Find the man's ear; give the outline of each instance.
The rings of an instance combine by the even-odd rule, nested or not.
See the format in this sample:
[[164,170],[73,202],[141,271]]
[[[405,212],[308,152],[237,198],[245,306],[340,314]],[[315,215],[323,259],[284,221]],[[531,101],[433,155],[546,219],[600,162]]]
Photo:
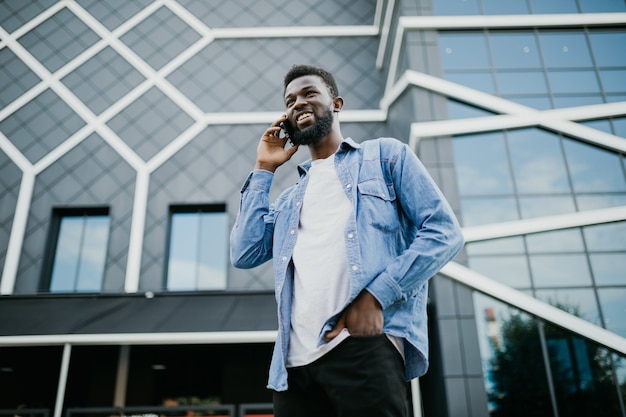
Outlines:
[[343,98],[339,97],[334,98],[333,101],[333,110],[334,112],[338,112],[342,110],[344,103]]

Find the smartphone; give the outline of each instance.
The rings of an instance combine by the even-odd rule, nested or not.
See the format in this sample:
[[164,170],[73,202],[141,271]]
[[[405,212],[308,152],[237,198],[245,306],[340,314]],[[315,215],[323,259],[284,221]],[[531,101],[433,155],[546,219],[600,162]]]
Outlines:
[[290,127],[287,120],[284,121],[279,124],[281,130],[280,131],[279,136],[282,140],[282,138],[287,138],[287,140],[291,141],[291,139],[289,133]]

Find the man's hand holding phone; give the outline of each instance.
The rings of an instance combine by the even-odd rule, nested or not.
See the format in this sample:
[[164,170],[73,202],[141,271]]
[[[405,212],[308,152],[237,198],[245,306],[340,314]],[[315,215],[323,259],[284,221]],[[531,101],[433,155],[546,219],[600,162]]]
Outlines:
[[286,147],[289,137],[286,133],[286,129],[281,128],[287,121],[286,115],[282,115],[280,119],[277,120],[266,130],[261,138],[257,148],[257,159],[255,169],[262,169],[273,172],[280,166],[289,160],[297,150],[299,146]]

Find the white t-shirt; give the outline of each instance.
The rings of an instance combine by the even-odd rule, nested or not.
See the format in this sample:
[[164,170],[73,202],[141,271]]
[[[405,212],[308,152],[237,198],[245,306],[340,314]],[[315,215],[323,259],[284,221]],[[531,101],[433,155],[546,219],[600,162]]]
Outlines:
[[328,343],[318,347],[318,339],[324,323],[332,316],[340,312],[350,295],[350,286],[344,235],[348,219],[352,211],[352,206],[337,175],[334,165],[334,154],[327,158],[314,160],[308,174],[309,178],[302,205],[297,240],[293,251],[294,280],[292,300],[290,344],[287,361],[287,367],[307,365],[320,357],[344,340],[349,334],[345,329],[341,334]]

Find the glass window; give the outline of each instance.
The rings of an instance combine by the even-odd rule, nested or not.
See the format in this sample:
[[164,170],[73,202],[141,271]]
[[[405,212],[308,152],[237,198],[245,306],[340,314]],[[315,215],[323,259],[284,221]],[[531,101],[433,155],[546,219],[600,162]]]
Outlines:
[[626,338],[626,320],[624,320],[624,311],[626,311],[626,288],[605,288],[597,290],[605,322],[605,327],[609,330]]
[[626,45],[626,32],[593,32],[589,34],[590,43],[592,47],[594,58],[598,67],[626,66],[626,48],[623,47]]
[[452,100],[448,100],[448,104],[447,108],[448,112],[448,119],[457,119],[464,118],[479,117],[492,116],[494,113],[473,106],[464,104],[457,101]]
[[572,213],[576,211],[573,196],[569,195],[567,196],[550,196],[540,197],[536,196],[520,197],[519,202],[521,213],[521,217],[525,219],[569,213]]
[[579,210],[581,211],[621,206],[626,205],[626,192],[621,194],[605,194],[583,195],[577,195],[575,196]]
[[564,147],[571,177],[575,192],[591,192],[595,193],[604,192],[622,192],[626,191],[626,180],[619,155],[607,150],[601,149],[588,144],[572,140],[564,140]]
[[228,226],[228,216],[223,205],[198,207],[173,207],[170,220],[170,234],[167,279],[167,289],[171,291],[190,290],[214,290],[226,288],[227,268],[228,255],[227,250]]
[[578,13],[578,9],[577,5],[576,0],[530,0],[531,7],[534,14],[559,13]]
[[593,64],[585,35],[581,33],[545,32],[539,33],[539,40],[545,65],[549,68],[593,67]]
[[587,226],[583,228],[583,232],[586,244],[589,251],[626,251],[626,239],[623,238],[626,236],[626,222],[620,222],[618,223],[601,224],[599,225]]
[[440,33],[439,40],[440,55],[442,58],[442,64],[444,69],[489,69],[490,63],[486,39],[485,35],[481,33]]
[[513,190],[512,180],[505,145],[503,133],[487,133],[489,134],[472,135],[454,138],[453,143],[459,187],[461,195],[478,195],[511,194]]
[[609,120],[593,120],[591,121],[585,121],[580,123],[584,125],[601,131],[602,131],[606,133],[612,134],[613,132],[612,126]]
[[453,72],[445,72],[445,79],[480,91],[495,94],[495,87],[494,78],[491,72]]
[[565,162],[561,149],[559,136],[539,129],[522,129],[508,132],[508,140],[517,191],[522,194],[550,193],[559,192],[570,192]]
[[524,243],[522,237],[515,236],[517,237],[502,238],[486,241],[468,243],[465,248],[468,254],[469,255],[502,254],[521,254],[525,253]]
[[53,228],[55,237],[49,288],[49,292],[99,292],[102,287],[109,236],[110,220],[107,208],[98,210],[84,210],[69,212],[58,211],[54,213]]
[[626,12],[626,3],[622,0],[579,0],[581,6],[581,10],[583,13],[602,12]]
[[602,88],[605,93],[622,93],[626,92],[626,70],[600,70],[599,73],[602,85]]
[[496,76],[499,93],[503,95],[532,94],[544,94],[548,91],[545,76],[543,72],[535,71],[529,71],[519,72],[515,71],[513,72],[497,72]]
[[596,298],[592,289],[587,289],[579,288],[577,289],[569,289],[537,290],[535,296],[539,299],[563,310],[573,314],[592,323],[600,325],[601,323]]
[[552,254],[548,255],[530,255],[530,262],[534,285],[537,287],[554,287],[577,286],[591,285],[591,278],[586,256],[582,254]]
[[433,0],[433,5],[434,15],[476,15],[481,13],[478,5],[478,0]]
[[593,253],[589,255],[593,276],[597,285],[626,285],[626,253],[622,252],[618,253]]
[[582,236],[580,229],[566,229],[547,232],[543,232],[529,235],[526,236],[526,241],[529,253],[544,253],[567,252],[583,252],[585,248],[584,247]]
[[489,39],[495,68],[541,68],[542,66],[536,39],[534,33],[496,33],[490,33]]
[[507,197],[503,198],[465,198],[461,200],[463,226],[473,226],[517,220],[519,219],[517,211],[516,200],[512,197]]
[[618,136],[622,137],[626,137],[626,118],[619,118],[617,119],[613,119],[612,122],[614,130],[614,133]]
[[601,90],[598,82],[598,78],[595,71],[548,71],[548,78],[550,86],[550,90],[555,94],[600,93]]
[[489,401],[489,407],[494,415],[547,416],[552,415],[549,392],[540,340],[536,322],[518,311],[496,300],[475,292],[473,294],[478,339],[485,378],[485,387]]
[[605,103],[601,95],[590,95],[574,96],[570,95],[564,96],[558,96],[558,95],[553,98],[555,108],[560,108],[581,106],[599,104]]
[[546,96],[539,96],[531,97],[525,96],[521,97],[513,96],[505,96],[505,98],[514,102],[536,109],[540,110],[544,110],[553,108],[550,98]]
[[526,1],[514,0],[482,0],[484,14],[527,14],[530,12],[527,5]]
[[516,288],[531,288],[531,283],[526,256],[522,255],[520,256],[487,256],[473,257],[469,258],[469,265],[471,269],[503,284]]

